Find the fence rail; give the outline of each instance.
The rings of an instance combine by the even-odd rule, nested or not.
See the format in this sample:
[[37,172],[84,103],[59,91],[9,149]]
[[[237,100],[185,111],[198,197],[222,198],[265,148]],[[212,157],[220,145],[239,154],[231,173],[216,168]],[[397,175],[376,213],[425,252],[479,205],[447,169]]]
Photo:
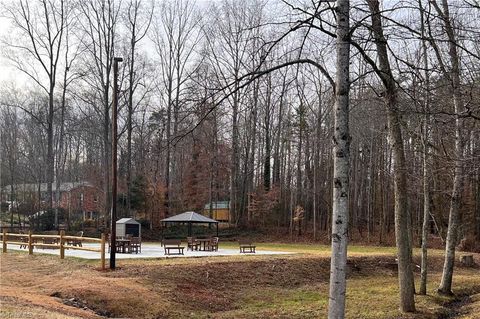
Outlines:
[[[43,247],[58,248],[60,252],[60,258],[64,259],[66,249],[86,251],[95,252],[99,252],[101,256],[101,267],[103,271],[105,268],[105,236],[103,233],[100,238],[86,237],[70,236],[66,236],[63,230],[61,231],[59,235],[49,235],[33,234],[30,230],[28,234],[7,233],[4,229],[2,235],[2,245],[3,247],[2,252],[7,254],[7,245],[10,244],[28,247],[28,253],[32,256],[34,247]],[[82,243],[85,242],[89,242],[100,243],[100,249],[80,246],[68,245],[67,240],[74,240]],[[35,239],[56,239],[58,243],[37,243]],[[7,240],[10,238],[15,238],[15,240]],[[21,241],[17,241],[19,237]]]

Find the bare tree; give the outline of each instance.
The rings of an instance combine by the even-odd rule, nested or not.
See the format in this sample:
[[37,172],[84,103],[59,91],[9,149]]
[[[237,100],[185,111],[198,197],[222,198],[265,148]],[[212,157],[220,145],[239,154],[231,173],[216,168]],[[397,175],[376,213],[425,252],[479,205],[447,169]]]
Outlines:
[[409,216],[407,206],[407,182],[405,170],[406,166],[404,144],[401,127],[401,117],[398,108],[398,89],[397,84],[392,72],[388,56],[387,41],[384,36],[379,5],[378,0],[368,0],[368,4],[370,9],[372,25],[371,26],[378,57],[379,65],[377,73],[382,81],[385,88],[385,101],[387,110],[387,114],[389,135],[389,141],[393,151],[394,161],[395,225],[395,232],[397,248],[398,264],[398,276],[400,292],[400,308],[402,312],[415,312],[414,289],[414,279],[411,259],[412,255],[412,251],[409,224]]
[[422,49],[424,73],[424,109],[423,142],[423,187],[424,197],[423,214],[422,235],[421,246],[422,250],[421,271],[421,278],[419,294],[426,295],[427,289],[427,275],[428,271],[427,252],[427,244],[429,229],[429,223],[431,211],[430,205],[431,199],[431,186],[430,188],[431,178],[430,147],[429,145],[431,125],[430,116],[430,76],[429,72],[427,43],[425,39],[426,35],[425,30],[425,15],[423,5],[421,0],[419,0],[418,3],[419,7],[421,35],[422,35]]
[[455,118],[455,163],[453,187],[452,191],[446,243],[445,260],[441,282],[438,291],[444,294],[452,294],[452,285],[453,269],[455,257],[455,248],[457,241],[457,232],[459,220],[459,210],[461,202],[461,193],[463,174],[463,148],[462,121],[458,116],[463,110],[463,103],[460,85],[460,69],[459,56],[457,48],[457,41],[451,19],[447,0],[442,0],[442,8],[438,5],[437,1],[432,1],[433,6],[442,20],[448,40],[448,51],[451,67],[449,71],[444,70],[450,83],[453,95],[454,112],[458,115]]
[[[8,42],[8,46],[23,56],[23,59],[16,55],[9,56],[14,61],[14,65],[29,78],[35,82],[45,93],[48,97],[48,108],[46,120],[47,142],[47,152],[46,156],[47,170],[47,200],[49,208],[53,208],[53,196],[52,187],[54,176],[55,159],[54,152],[54,116],[55,112],[54,99],[58,71],[60,66],[59,61],[62,49],[62,43],[64,40],[64,31],[66,23],[66,16],[65,12],[67,4],[65,0],[42,0],[39,4],[31,7],[29,1],[22,1],[18,4],[7,8],[13,24],[19,32],[23,41]],[[45,75],[48,81],[42,80]],[[38,73],[39,68],[42,75]]]
[[330,285],[328,318],[345,318],[346,276],[347,248],[348,231],[349,183],[350,138],[349,131],[349,101],[350,79],[349,75],[350,53],[350,4],[348,0],[338,1],[337,2],[337,54],[335,99],[334,150],[333,203],[332,232],[332,250],[330,274]]
[[101,133],[103,145],[101,150],[103,161],[103,186],[105,202],[104,219],[105,228],[108,224],[108,213],[110,210],[110,168],[110,106],[111,75],[114,55],[116,26],[118,21],[120,10],[119,4],[115,4],[113,0],[90,0],[79,2],[80,13],[81,11],[80,22],[82,31],[79,36],[85,55],[83,61],[84,69],[79,71],[83,76],[81,77],[89,91],[86,97],[76,96],[83,99],[102,118],[101,125]]
[[165,215],[169,214],[174,197],[172,193],[172,172],[176,173],[177,159],[177,154],[175,150],[175,145],[178,141],[179,122],[181,118],[180,114],[182,105],[182,93],[185,87],[185,83],[190,77],[189,63],[193,57],[194,51],[200,39],[199,24],[201,20],[198,10],[193,1],[176,0],[172,2],[166,3],[159,7],[153,25],[153,38],[157,55],[160,60],[160,80],[157,85],[161,99],[166,110],[165,127],[166,138],[164,173],[164,182],[165,186],[164,199]]
[[135,110],[134,103],[134,95],[141,80],[142,75],[136,67],[136,60],[138,53],[137,44],[146,36],[149,29],[153,13],[153,9],[149,12],[144,12],[144,7],[141,0],[131,0],[126,8],[127,12],[127,23],[130,34],[129,39],[129,52],[127,60],[128,70],[128,90],[127,113],[127,121],[126,125],[127,135],[127,149],[126,162],[127,160],[126,174],[127,192],[126,199],[127,215],[131,216],[130,210],[131,208],[131,194],[132,172],[132,134],[133,128],[132,119]]
[[[222,90],[228,98],[227,102],[231,109],[231,142],[230,165],[230,223],[235,225],[244,224],[246,220],[244,212],[246,205],[245,187],[247,183],[241,183],[240,169],[242,165],[240,160],[241,152],[241,142],[240,127],[242,123],[241,109],[244,97],[240,79],[243,72],[246,72],[246,66],[251,44],[254,38],[259,18],[263,9],[262,4],[256,1],[237,2],[224,0],[219,6],[212,6],[215,22],[211,28],[206,28],[206,39],[209,50],[209,60],[214,69],[217,81],[223,88]],[[253,155],[250,149],[249,158]]]

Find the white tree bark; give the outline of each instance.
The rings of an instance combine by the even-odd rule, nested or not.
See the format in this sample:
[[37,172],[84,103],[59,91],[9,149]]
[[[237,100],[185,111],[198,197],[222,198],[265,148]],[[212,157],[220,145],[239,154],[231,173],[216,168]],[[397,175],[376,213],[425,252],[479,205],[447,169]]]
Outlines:
[[337,0],[337,59],[335,115],[334,152],[333,206],[332,231],[332,248],[330,278],[330,284],[328,318],[333,319],[345,318],[346,277],[347,245],[348,238],[347,234],[348,228],[349,203],[348,203],[350,139],[349,132],[349,87],[350,83],[349,76],[350,51],[349,32],[349,13],[350,7],[349,0]]

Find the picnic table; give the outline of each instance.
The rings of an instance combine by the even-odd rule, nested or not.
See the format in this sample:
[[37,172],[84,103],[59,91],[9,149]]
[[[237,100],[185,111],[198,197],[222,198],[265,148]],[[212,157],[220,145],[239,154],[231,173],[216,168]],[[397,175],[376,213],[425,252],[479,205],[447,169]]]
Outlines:
[[[197,238],[195,241],[199,243],[199,250],[202,251],[206,251],[210,249],[210,246],[211,238]],[[203,250],[202,248],[203,246]]]
[[122,238],[117,238],[116,240],[117,252],[123,253],[127,253],[127,247],[129,247],[131,241],[130,239]]

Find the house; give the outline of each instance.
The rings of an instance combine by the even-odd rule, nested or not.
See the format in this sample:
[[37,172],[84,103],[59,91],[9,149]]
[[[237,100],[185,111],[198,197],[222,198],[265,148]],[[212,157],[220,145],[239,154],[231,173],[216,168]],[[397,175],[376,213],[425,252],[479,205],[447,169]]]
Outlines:
[[[229,201],[216,201],[218,202],[207,203],[204,208],[202,212],[202,215],[206,216],[221,222],[229,222],[230,214],[230,206]],[[210,217],[210,209],[211,207],[212,214]]]
[[[98,217],[99,212],[103,211],[104,197],[104,192],[88,182],[84,181],[78,182],[70,182],[60,183],[59,187],[60,195],[60,199],[57,206],[66,210],[71,214],[81,214],[82,220],[90,219],[94,219]],[[19,203],[36,202],[40,199],[40,205],[43,206],[46,204],[48,197],[47,183],[38,183],[34,184],[18,184],[14,186],[15,198]],[[6,201],[10,199],[11,185],[7,185],[2,188],[2,201]],[[52,186],[54,207],[56,207],[56,183],[53,183]]]
[[82,184],[78,183],[67,190],[61,193],[59,207],[63,208],[70,212],[77,213],[81,212],[83,215],[83,220],[90,219],[98,219],[100,212],[104,210],[104,192],[96,187],[87,182]]

